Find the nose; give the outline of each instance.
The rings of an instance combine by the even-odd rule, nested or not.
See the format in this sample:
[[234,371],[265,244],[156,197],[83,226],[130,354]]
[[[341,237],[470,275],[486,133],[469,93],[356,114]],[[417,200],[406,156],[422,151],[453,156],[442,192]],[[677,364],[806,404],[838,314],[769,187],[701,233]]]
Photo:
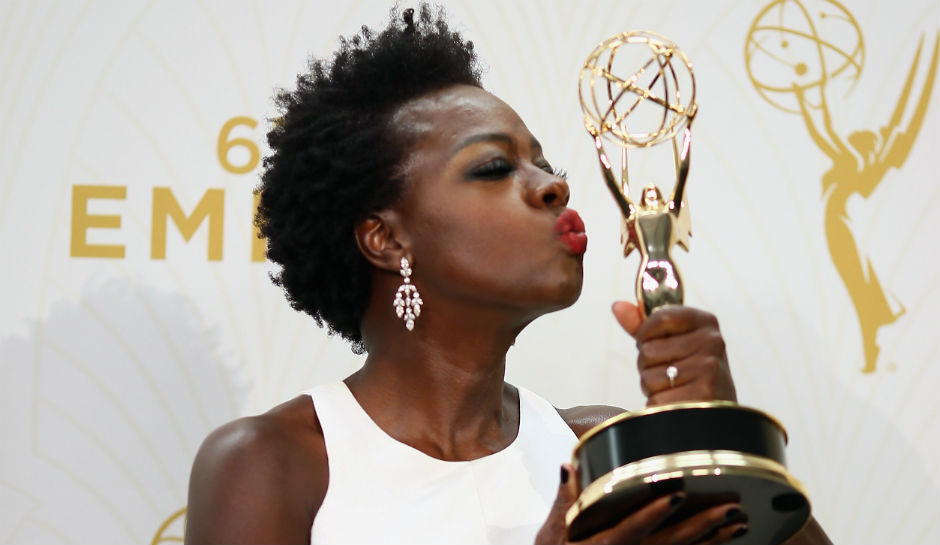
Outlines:
[[554,174],[544,173],[534,185],[532,192],[532,206],[553,208],[556,207],[565,207],[569,201],[570,193],[568,184],[564,179]]

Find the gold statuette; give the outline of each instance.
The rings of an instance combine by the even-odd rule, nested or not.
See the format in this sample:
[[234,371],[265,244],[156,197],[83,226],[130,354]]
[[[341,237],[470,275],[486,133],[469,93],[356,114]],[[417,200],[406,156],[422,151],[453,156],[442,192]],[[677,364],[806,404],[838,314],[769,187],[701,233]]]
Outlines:
[[[622,243],[626,257],[636,248],[642,256],[636,282],[637,300],[645,316],[658,307],[669,304],[683,304],[682,280],[669,252],[676,243],[688,250],[690,233],[688,207],[683,198],[690,158],[691,124],[697,111],[694,74],[687,56],[669,39],[649,31],[633,31],[614,36],[599,44],[589,56],[580,73],[579,95],[586,129],[593,139],[604,179],[622,213]],[[645,186],[637,206],[630,197],[628,166],[628,149],[651,147],[667,141],[672,143],[675,171],[675,185],[668,201],[654,184]],[[605,142],[619,147],[621,161],[619,182],[605,150]]]

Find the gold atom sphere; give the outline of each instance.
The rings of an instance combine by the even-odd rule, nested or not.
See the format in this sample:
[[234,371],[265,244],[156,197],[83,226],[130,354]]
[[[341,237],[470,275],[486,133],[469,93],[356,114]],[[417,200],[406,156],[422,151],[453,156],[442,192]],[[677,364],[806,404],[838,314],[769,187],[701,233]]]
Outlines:
[[691,64],[685,53],[668,38],[650,31],[632,31],[613,36],[602,42],[591,52],[584,64],[579,77],[579,96],[586,126],[589,132],[626,148],[649,147],[672,138],[689,124],[696,113],[695,82]]

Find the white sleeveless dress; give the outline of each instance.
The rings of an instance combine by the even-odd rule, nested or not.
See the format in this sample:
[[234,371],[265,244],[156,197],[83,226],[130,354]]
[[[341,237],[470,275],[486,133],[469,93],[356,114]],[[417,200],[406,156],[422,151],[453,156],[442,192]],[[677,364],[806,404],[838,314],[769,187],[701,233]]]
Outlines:
[[312,398],[324,434],[329,466],[328,490],[311,529],[312,545],[455,544],[531,544],[556,495],[561,464],[569,460],[577,438],[551,404],[530,391],[519,388],[520,422],[517,438],[507,447],[496,453],[471,461],[441,461],[395,440],[378,427],[364,411],[343,382],[321,385],[307,392]]

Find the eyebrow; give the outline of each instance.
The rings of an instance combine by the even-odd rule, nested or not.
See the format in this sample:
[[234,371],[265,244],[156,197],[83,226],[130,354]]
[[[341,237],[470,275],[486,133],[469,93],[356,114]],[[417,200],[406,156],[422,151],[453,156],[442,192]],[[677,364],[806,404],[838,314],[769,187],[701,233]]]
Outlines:
[[[512,145],[513,139],[507,133],[485,133],[471,136],[467,138],[458,144],[451,155],[455,155],[464,148],[470,145],[481,142],[498,142]],[[542,147],[539,141],[533,136],[530,141],[530,145],[535,149],[541,151]]]

